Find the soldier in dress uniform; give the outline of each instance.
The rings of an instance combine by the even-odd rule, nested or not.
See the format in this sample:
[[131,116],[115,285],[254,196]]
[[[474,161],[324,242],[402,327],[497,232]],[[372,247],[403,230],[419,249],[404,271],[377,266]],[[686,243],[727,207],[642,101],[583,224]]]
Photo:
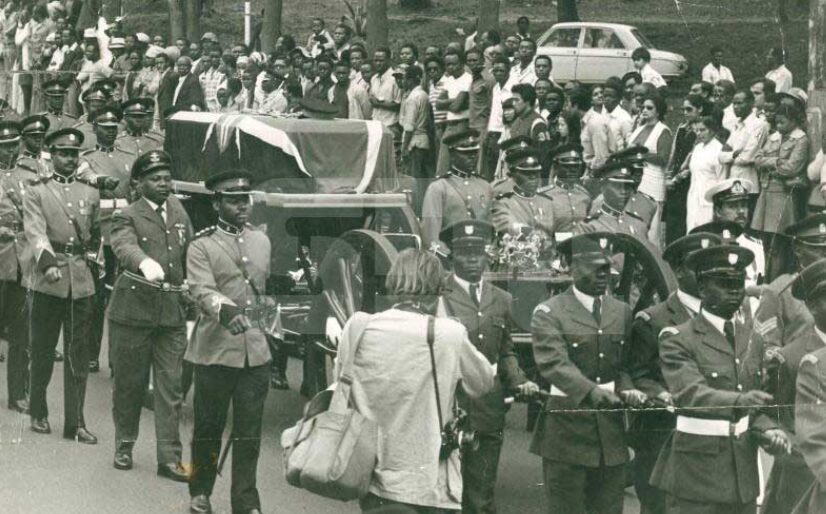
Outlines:
[[[633,322],[628,355],[630,360],[629,369],[634,385],[649,397],[658,399],[654,405],[661,408],[672,405],[672,399],[662,374],[660,363],[658,340],[659,333],[665,328],[680,325],[688,321],[699,312],[700,304],[698,285],[693,271],[685,265],[687,256],[695,251],[722,244],[722,240],[717,235],[704,233],[687,235],[672,242],[663,252],[663,259],[668,262],[677,278],[679,288],[664,301],[637,313]],[[633,476],[636,492],[641,505],[640,514],[666,514],[664,492],[649,485],[651,472],[667,436],[676,424],[672,413],[657,409],[637,413],[629,430],[630,445],[636,451],[633,463]]]
[[[560,243],[558,249],[571,267],[573,284],[568,290],[538,305],[533,313],[532,326],[534,358],[540,375],[551,384],[550,397],[540,415],[530,451],[543,458],[543,473],[550,514],[622,513],[627,463],[629,459],[622,411],[623,400],[636,407],[645,401],[645,395],[635,388],[623,363],[632,325],[631,307],[607,293],[611,264],[613,234],[603,232],[577,235]],[[593,411],[608,408],[608,412]]]
[[[609,161],[615,160],[624,161],[632,167],[632,172],[641,179],[647,162],[656,158],[656,154],[651,154],[645,146],[633,146],[609,156]],[[626,211],[633,216],[642,220],[646,227],[651,227],[653,219],[657,212],[657,202],[649,196],[641,192],[637,191],[629,200],[626,206]]]
[[613,161],[594,171],[594,176],[601,181],[602,201],[599,209],[584,220],[579,228],[579,232],[600,232],[623,233],[629,234],[641,241],[647,241],[648,228],[643,220],[628,212],[627,203],[634,194],[639,183],[639,175],[635,175],[629,165],[622,161]]
[[459,405],[468,412],[472,431],[476,431],[479,447],[465,452],[462,460],[463,486],[462,513],[496,513],[494,494],[499,458],[503,442],[505,418],[508,408],[504,398],[513,391],[528,395],[537,393],[539,387],[527,379],[519,367],[510,333],[513,324],[511,316],[512,295],[482,278],[488,267],[487,247],[493,243],[494,229],[489,223],[476,220],[463,220],[444,230],[439,237],[451,250],[450,259],[453,265],[453,273],[447,280],[447,287],[439,302],[438,315],[456,318],[466,327],[471,342],[494,364],[498,364],[498,377],[492,391],[478,399],[471,399],[460,392],[458,396]]
[[149,131],[154,102],[151,98],[136,98],[122,103],[123,118],[126,124],[125,131],[118,136],[116,142],[117,146],[136,155],[141,155],[150,150],[158,150],[163,148],[163,137]]
[[500,157],[498,162],[501,169],[497,170],[496,176],[501,177],[491,183],[495,195],[511,192],[515,184],[508,171],[507,164],[507,156],[510,151],[527,148],[532,145],[532,139],[524,135],[520,135],[506,140],[499,143]]
[[592,199],[588,191],[582,184],[582,176],[585,170],[585,165],[582,155],[583,150],[581,145],[572,143],[557,146],[550,156],[552,163],[552,183],[546,187],[540,189],[540,193],[551,198],[554,211],[554,220],[557,234],[565,233],[569,234],[578,230],[578,226],[588,215]]
[[491,186],[487,181],[478,176],[477,169],[479,146],[479,131],[471,129],[449,136],[441,141],[449,147],[451,169],[445,174],[440,176],[429,185],[425,193],[422,210],[422,238],[426,247],[438,253],[446,254],[449,250],[438,238],[441,231],[459,221],[466,219],[476,219],[489,222],[493,194]]
[[43,153],[43,142],[46,134],[50,129],[50,123],[47,117],[41,114],[28,116],[22,120],[22,143],[21,154],[19,160],[29,168],[37,170],[38,175],[44,174],[48,168],[48,153]]
[[137,156],[130,151],[119,147],[116,143],[118,125],[122,119],[119,108],[107,105],[97,110],[91,119],[97,140],[96,148],[83,151],[81,155],[81,163],[77,172],[80,178],[94,184],[99,184],[107,179],[116,181],[115,187],[111,189],[102,186],[100,211],[101,221],[101,231],[103,239],[105,268],[102,280],[97,288],[97,313],[93,332],[94,340],[90,352],[89,369],[94,372],[99,371],[99,357],[103,334],[105,311],[109,294],[115,278],[115,258],[110,245],[111,217],[114,210],[128,206],[131,193],[130,184],[131,168]]
[[756,512],[756,499],[759,493],[758,464],[758,443],[772,453],[788,452],[791,445],[787,436],[763,410],[773,399],[770,394],[761,390],[762,349],[750,343],[750,328],[735,316],[745,298],[745,270],[754,259],[750,250],[734,245],[723,244],[695,251],[688,256],[686,264],[696,274],[701,302],[699,313],[686,323],[663,329],[659,337],[660,358],[663,376],[677,408],[676,428],[669,436],[652,473],[651,484],[665,491],[668,512],[752,514]]
[[60,80],[55,79],[43,83],[43,92],[45,96],[47,111],[45,115],[49,122],[49,126],[51,130],[57,130],[74,126],[77,122],[77,118],[67,113],[63,112],[63,108],[67,91],[67,89]]
[[514,236],[519,236],[538,232],[548,239],[552,238],[555,230],[554,209],[551,199],[543,193],[538,193],[542,168],[537,150],[532,148],[526,148],[509,152],[507,160],[509,172],[514,181],[513,191],[497,195],[493,204],[491,218],[496,231],[501,234],[510,234]]
[[31,277],[32,260],[30,248],[25,237],[23,223],[23,199],[28,182],[32,177],[25,171],[15,166],[20,146],[20,123],[2,120],[0,124],[0,330],[6,329],[9,350],[7,367],[8,407],[22,413],[28,413],[28,349],[29,345],[27,293]]
[[[805,303],[815,321],[811,330],[801,339],[806,341],[805,345],[810,351],[800,361],[796,384],[796,397],[794,411],[794,427],[796,435],[797,448],[806,464],[810,475],[808,483],[810,487],[792,514],[819,514],[826,511],[826,436],[826,361],[826,260],[819,260],[802,271],[794,284],[794,292],[796,297]],[[806,483],[794,484],[803,487]],[[785,512],[793,512],[790,508]]]
[[105,90],[95,83],[81,95],[83,101],[86,114],[78,120],[73,127],[83,133],[84,137],[84,150],[93,149],[97,146],[97,141],[95,131],[93,124],[93,119],[97,111],[107,105],[110,99]]
[[244,172],[227,171],[207,179],[206,187],[214,193],[213,205],[218,214],[218,224],[198,234],[187,250],[187,277],[193,297],[201,310],[184,358],[195,365],[194,386],[194,432],[192,440],[192,472],[189,484],[191,513],[211,512],[210,499],[217,473],[216,455],[220,454],[222,437],[230,401],[233,407],[231,504],[233,513],[260,513],[260,502],[256,481],[264,404],[269,388],[271,355],[266,338],[263,318],[265,307],[258,305],[270,268],[271,246],[267,236],[247,223],[250,201],[250,176]]
[[93,275],[98,273],[96,257],[100,243],[99,193],[97,189],[77,179],[78,155],[83,142],[83,134],[75,129],[62,129],[48,134],[45,143],[51,155],[52,175],[34,180],[24,196],[24,225],[27,238],[34,252],[35,269],[33,273],[31,319],[38,321],[31,324],[31,379],[30,406],[32,430],[38,433],[51,433],[45,394],[53,371],[54,351],[62,330],[66,360],[64,368],[64,437],[88,444],[96,444],[98,439],[86,429],[83,412],[89,358],[88,354],[95,290]]

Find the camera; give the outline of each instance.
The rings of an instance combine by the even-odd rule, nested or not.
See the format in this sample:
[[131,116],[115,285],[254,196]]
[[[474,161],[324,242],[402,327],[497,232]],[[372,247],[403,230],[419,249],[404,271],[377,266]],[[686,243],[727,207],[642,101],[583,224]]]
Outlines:
[[441,437],[441,444],[439,457],[441,461],[446,460],[454,450],[458,449],[462,452],[470,450],[476,450],[479,446],[479,442],[475,431],[469,429],[469,420],[465,411],[457,408],[455,418],[446,423],[442,430]]

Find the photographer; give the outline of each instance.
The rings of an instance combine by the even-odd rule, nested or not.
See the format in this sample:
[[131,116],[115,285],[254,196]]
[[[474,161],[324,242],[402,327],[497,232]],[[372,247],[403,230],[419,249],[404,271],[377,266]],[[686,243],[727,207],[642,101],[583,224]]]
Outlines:
[[[433,317],[441,290],[443,270],[438,258],[425,251],[408,249],[401,252],[391,268],[386,283],[388,293],[396,303],[390,309],[373,315],[360,327],[351,321],[344,327],[338,355],[348,355],[350,345],[358,344],[353,371],[352,399],[363,415],[379,423],[380,429],[379,455],[368,495],[360,501],[363,512],[384,506],[402,504],[413,508],[417,513],[434,514],[461,510],[462,484],[459,453],[455,445],[442,446],[455,440],[443,427],[454,421],[455,392],[461,379],[464,392],[473,397],[478,397],[488,392],[494,385],[495,368],[469,341],[466,329],[458,321]],[[427,336],[430,319],[434,319],[432,356]]]

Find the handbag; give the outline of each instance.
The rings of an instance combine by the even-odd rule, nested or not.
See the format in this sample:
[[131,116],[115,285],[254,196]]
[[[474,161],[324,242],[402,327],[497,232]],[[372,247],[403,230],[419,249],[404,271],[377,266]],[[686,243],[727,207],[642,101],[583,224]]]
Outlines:
[[351,404],[352,371],[356,352],[363,338],[369,316],[364,313],[355,313],[349,331],[356,336],[348,354],[344,356],[341,372],[335,391],[327,390],[316,395],[306,406],[304,415],[295,426],[284,431],[281,437],[286,479],[289,484],[328,498],[348,501],[361,498],[366,495],[377,460],[378,448],[378,424],[362,415]]

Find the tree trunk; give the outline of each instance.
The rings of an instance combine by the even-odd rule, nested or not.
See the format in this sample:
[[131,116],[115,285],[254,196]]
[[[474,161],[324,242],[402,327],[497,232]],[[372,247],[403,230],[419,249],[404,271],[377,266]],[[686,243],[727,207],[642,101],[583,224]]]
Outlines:
[[169,0],[170,22],[170,39],[173,43],[177,39],[185,36],[185,30],[183,14],[179,0]]
[[[261,45],[262,51],[268,54],[274,50],[276,42],[281,33],[282,15],[283,0],[265,0],[261,32]],[[253,41],[253,45],[256,43]]]
[[200,35],[201,0],[180,0],[183,2],[185,21],[185,30],[186,36],[189,41],[199,41],[201,34]]
[[[823,136],[826,131],[826,89],[826,0],[811,0],[810,4],[808,77],[809,75],[808,90],[809,96],[807,117],[809,121],[810,139],[813,143],[812,156],[822,149],[826,152],[826,147],[823,143]],[[819,194],[813,194],[811,203],[825,204]],[[816,183],[823,178],[815,180],[815,192],[820,190]]]
[[499,12],[500,0],[478,0],[478,34],[481,34],[486,31],[491,30],[499,30]]
[[569,22],[575,22],[580,21],[577,8],[577,0],[558,0],[558,23]]
[[388,42],[388,29],[387,6],[387,0],[368,0],[367,7],[367,45],[370,51],[381,46],[387,46]]

